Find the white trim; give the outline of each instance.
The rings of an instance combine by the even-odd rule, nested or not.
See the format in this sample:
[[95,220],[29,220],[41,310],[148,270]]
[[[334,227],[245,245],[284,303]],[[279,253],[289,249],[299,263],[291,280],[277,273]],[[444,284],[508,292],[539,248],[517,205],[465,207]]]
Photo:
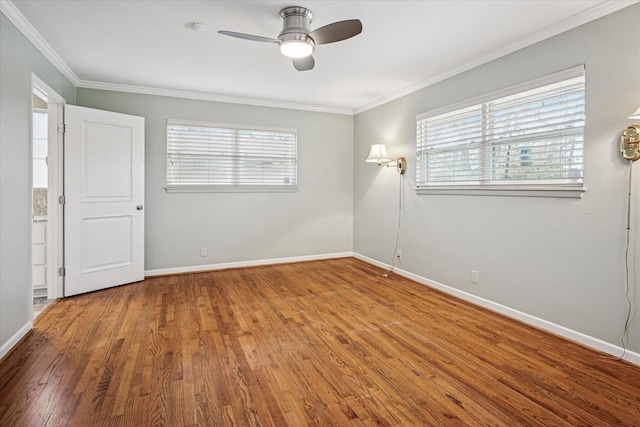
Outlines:
[[[624,351],[621,347],[587,335],[523,312],[446,285],[440,283],[398,268],[394,268],[394,272],[399,275],[405,277],[423,285],[433,288],[463,300],[503,315],[523,322],[567,339],[606,353],[616,357],[620,357]],[[360,260],[385,269],[390,269],[391,266],[360,254],[354,253],[354,257]],[[627,350],[623,359],[640,367],[640,353]]]
[[[167,193],[231,192],[260,193],[272,192],[276,193],[297,192],[298,149],[298,129],[294,128],[233,124],[173,119],[169,118],[166,122],[166,147],[167,161],[165,189]],[[193,159],[191,154],[192,150],[198,151],[201,162],[216,161],[220,160],[230,162],[228,171],[229,175],[225,174],[211,176],[209,168],[204,168],[202,175],[198,169],[194,170],[190,164]],[[284,167],[282,171],[261,170],[262,176],[246,169],[239,160],[245,155],[271,161],[279,161]],[[219,154],[211,145],[213,140],[233,151]],[[261,135],[260,144],[250,136],[244,135],[247,130]],[[275,149],[266,156],[263,150]],[[249,138],[253,143],[248,144],[245,138]],[[187,152],[186,161],[181,154]]]
[[429,79],[421,81],[356,108],[352,111],[354,115],[361,113],[405,96],[487,63],[534,44],[575,28],[582,25],[637,3],[640,0],[626,0],[622,1],[605,1],[598,5],[558,23],[549,26],[535,33],[524,39],[516,41],[499,51],[493,52],[486,56]]
[[77,88],[83,88],[151,95],[171,97],[248,105],[337,114],[353,116],[353,110],[348,108],[322,106],[261,99],[229,96],[206,93],[129,85],[81,80],[20,12],[10,0],[0,0],[0,10],[37,49]]
[[567,185],[555,185],[551,184],[547,186],[533,184],[529,185],[524,184],[520,185],[508,185],[485,185],[473,186],[451,185],[415,187],[416,194],[421,195],[453,195],[476,196],[497,196],[520,197],[572,198],[582,198],[584,192],[586,192],[586,187],[581,184],[575,185],[571,184]]
[[322,254],[281,258],[234,262],[214,264],[193,266],[170,268],[150,270],[145,270],[145,277],[147,278],[155,276],[188,273],[192,273],[237,268],[260,266],[289,263],[312,261],[350,257],[354,256],[353,252],[342,252],[340,253]]
[[[583,161],[585,74],[585,65],[581,64],[560,71],[455,103],[435,108],[416,115],[416,145],[418,163],[424,165],[416,169],[416,194],[446,194],[450,195],[503,196],[581,198],[585,189],[582,181]],[[489,148],[506,146],[504,141],[513,141],[532,150],[535,165],[550,166],[552,174],[561,176],[553,178],[526,175],[522,180],[510,180],[493,176],[494,166],[508,168],[508,150],[488,153]],[[436,171],[429,171],[430,156],[461,151],[472,150],[478,156],[467,161],[478,168],[479,176],[465,176],[463,172],[454,171],[452,177],[447,173],[449,167],[460,168],[456,155],[436,160],[440,164]],[[476,127],[469,125],[460,137],[460,143],[453,145],[446,135],[462,120],[478,120]],[[509,121],[503,121],[493,113],[494,107],[499,111],[514,113],[526,107],[526,118],[517,117]],[[550,142],[558,158],[568,156],[565,162],[546,165],[544,155]],[[512,128],[523,120],[531,127],[522,138],[512,135]],[[574,138],[580,145],[577,156],[570,155],[569,147],[560,143],[565,138]],[[567,161],[580,165],[579,178],[568,176],[565,169]],[[494,122],[497,127],[505,126],[499,135],[486,134],[484,129]],[[558,107],[549,113],[541,100],[558,101]],[[557,121],[562,120],[563,126],[549,124],[542,118],[548,115]],[[573,96],[576,100],[565,106],[562,101]],[[431,136],[430,131],[432,125],[441,130]],[[443,183],[431,182],[430,175],[435,175],[435,180],[442,179]],[[538,141],[543,145],[536,148]]]
[[261,186],[219,185],[181,185],[176,184],[172,185],[166,185],[164,188],[167,193],[249,193],[296,193],[298,190],[298,186],[288,185]]
[[0,347],[0,361],[4,356],[8,354],[11,349],[24,337],[28,334],[31,329],[33,329],[33,322],[30,320],[21,328],[6,342]]
[[252,98],[230,96],[207,93],[195,92],[167,89],[128,85],[80,80],[76,86],[80,88],[92,89],[150,95],[209,101],[276,108],[346,115],[353,115],[353,109],[303,104],[293,103],[289,102]]
[[60,57],[57,53],[37,31],[15,6],[10,0],[0,0],[0,10],[18,29],[54,66],[59,71],[75,86],[78,86],[79,79],[73,71]]
[[56,137],[55,144],[48,154],[51,171],[55,171],[55,175],[50,175],[49,191],[51,194],[51,202],[55,209],[51,209],[51,222],[50,229],[55,224],[54,236],[52,240],[52,245],[55,245],[56,255],[51,262],[55,264],[52,273],[56,280],[55,294],[50,298],[61,298],[64,294],[64,277],[57,274],[59,269],[64,267],[64,206],[58,203],[58,197],[64,195],[64,110],[66,104],[64,98],[61,101],[54,104],[49,104],[49,114],[50,118],[55,117],[55,123]]
[[32,88],[40,93],[46,99],[48,106],[48,190],[48,196],[47,255],[47,299],[55,299],[63,296],[63,278],[57,275],[57,270],[63,266],[63,243],[64,239],[62,222],[63,214],[63,207],[57,203],[58,195],[63,195],[63,134],[60,127],[64,123],[63,118],[65,99],[55,91],[36,75],[32,73]]
[[34,45],[76,87],[84,88],[173,97],[258,106],[349,115],[355,115],[400,98],[511,53],[627,7],[639,2],[640,0],[606,1],[590,9],[543,29],[496,52],[429,79],[423,80],[353,109],[310,105],[268,100],[238,97],[183,91],[80,80],[73,71],[58,55],[18,10],[10,0],[0,0],[0,10]]

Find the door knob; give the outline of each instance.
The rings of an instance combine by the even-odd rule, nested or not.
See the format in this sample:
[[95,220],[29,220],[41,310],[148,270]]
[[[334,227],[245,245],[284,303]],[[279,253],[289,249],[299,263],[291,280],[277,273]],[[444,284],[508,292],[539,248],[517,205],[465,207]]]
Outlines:
[[143,205],[137,205],[136,208],[138,210],[143,210]]

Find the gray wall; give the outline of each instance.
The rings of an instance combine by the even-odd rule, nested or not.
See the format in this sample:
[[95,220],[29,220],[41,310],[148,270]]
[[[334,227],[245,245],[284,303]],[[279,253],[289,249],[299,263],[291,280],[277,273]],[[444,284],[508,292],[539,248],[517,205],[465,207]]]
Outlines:
[[0,211],[0,348],[30,322],[30,240],[31,214],[30,117],[32,93],[32,72],[69,102],[75,102],[75,88],[22,34],[4,15],[0,15]]
[[[618,345],[626,312],[624,276],[627,165],[617,152],[620,131],[631,122],[625,118],[638,107],[640,88],[640,4],[512,54],[352,118],[346,116],[83,89],[77,89],[77,100],[80,105],[146,117],[146,270],[154,270],[223,263],[338,253],[351,250],[387,264],[392,256],[397,216],[398,175],[393,171],[364,162],[371,143],[386,142],[392,156],[404,155],[408,160],[400,242],[403,258],[399,268]],[[552,73],[582,63],[587,67],[586,192],[582,200],[415,195],[415,114]],[[29,125],[32,71],[72,104],[76,101],[76,89],[23,37],[4,15],[0,15],[0,220],[0,348],[29,323],[30,190]],[[170,118],[297,127],[299,134],[299,193],[276,194],[168,194],[164,191],[165,157],[165,119]],[[631,258],[631,295],[637,308],[640,304],[636,288],[640,219],[640,172],[636,163]],[[640,352],[640,319],[634,315],[629,335],[632,350]],[[470,284],[470,269],[480,271],[480,285]],[[208,246],[209,257],[200,258],[198,248]]]
[[[194,266],[352,252],[353,165],[353,116],[261,107],[86,89],[78,88],[77,99],[79,105],[141,116],[145,117],[146,128],[145,165],[146,170],[145,213],[145,271]],[[292,128],[298,129],[298,193],[224,193],[168,194],[164,189],[166,181],[166,118]],[[208,257],[200,257],[200,247],[207,247]]]
[[[403,256],[399,268],[422,277],[481,297],[619,346],[627,310],[625,296],[625,253],[628,164],[619,154],[619,135],[630,122],[627,118],[640,104],[640,4],[621,11],[506,56],[374,109],[355,116],[354,174],[354,252],[388,264],[393,253],[397,220],[398,174],[364,162],[371,143],[385,142],[392,157],[405,156],[408,161],[399,248]],[[586,65],[586,192],[582,199],[559,199],[425,195],[415,195],[415,118],[417,114],[550,74],[582,63]],[[640,164],[635,164],[631,261],[631,296],[636,307],[640,306],[637,283],[640,248]],[[634,312],[629,334],[630,349],[640,352],[640,320]],[[480,285],[471,284],[471,269],[480,272]]]

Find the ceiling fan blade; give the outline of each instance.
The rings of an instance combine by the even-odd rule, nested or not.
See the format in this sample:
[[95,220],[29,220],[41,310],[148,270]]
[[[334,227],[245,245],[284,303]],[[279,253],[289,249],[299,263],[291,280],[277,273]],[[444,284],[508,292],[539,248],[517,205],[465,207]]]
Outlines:
[[293,60],[293,64],[295,68],[299,71],[304,71],[313,69],[315,62],[314,58],[310,55],[309,56],[301,58],[294,58]]
[[224,35],[242,39],[253,41],[263,42],[276,43],[280,43],[280,40],[259,36],[241,33],[229,31],[222,30],[217,33]]
[[313,40],[316,45],[325,44],[341,41],[352,37],[362,32],[362,25],[361,21],[357,19],[341,21],[326,25],[311,32],[307,35]]

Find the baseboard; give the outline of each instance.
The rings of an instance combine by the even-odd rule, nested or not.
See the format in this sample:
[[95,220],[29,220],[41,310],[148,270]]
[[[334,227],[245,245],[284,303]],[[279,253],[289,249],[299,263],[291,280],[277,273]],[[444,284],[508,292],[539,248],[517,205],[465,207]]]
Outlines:
[[[611,355],[617,358],[624,354],[623,359],[640,367],[640,353],[633,352],[628,350],[624,352],[622,347],[615,345],[531,315],[460,290],[417,275],[401,269],[394,268],[395,273],[432,288],[439,290],[443,292],[479,306],[542,329],[570,340]],[[353,256],[358,259],[381,268],[390,269],[391,266],[360,254],[354,252]]]
[[33,322],[29,321],[17,332],[6,342],[0,347],[0,362],[4,358],[19,341],[26,336],[33,327]]
[[145,270],[145,277],[149,277],[176,274],[191,273],[236,268],[260,266],[278,264],[322,260],[349,257],[355,256],[352,252],[343,252],[341,253],[323,254],[315,255],[291,257],[250,261],[246,261],[226,263],[213,264],[192,266],[161,269],[149,270]]
[[34,288],[33,291],[33,298],[45,297],[45,299],[48,295],[48,289],[46,288]]

